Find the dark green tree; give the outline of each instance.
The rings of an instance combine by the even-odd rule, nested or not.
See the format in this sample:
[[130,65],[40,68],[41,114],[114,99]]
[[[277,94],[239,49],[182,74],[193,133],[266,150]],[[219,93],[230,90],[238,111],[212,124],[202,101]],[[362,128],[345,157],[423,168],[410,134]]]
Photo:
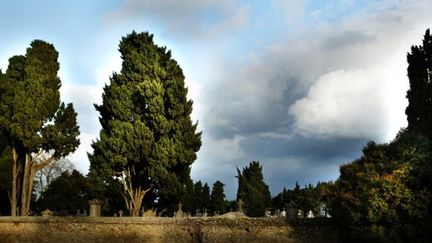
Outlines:
[[202,205],[202,212],[204,212],[204,210],[208,210],[210,207],[210,189],[207,183],[206,182],[203,186],[202,197],[202,201],[201,199]]
[[51,183],[46,190],[42,193],[41,197],[38,201],[38,205],[41,210],[49,209],[63,215],[74,215],[78,209],[84,210],[88,208],[88,202],[92,199],[90,194],[92,189],[89,180],[80,173],[75,170],[71,172],[68,171],[64,172]]
[[138,216],[144,196],[151,193],[162,202],[178,203],[183,195],[190,172],[190,167],[196,158],[196,153],[201,145],[200,133],[195,132],[197,125],[192,123],[190,116],[192,109],[192,101],[187,99],[187,89],[184,84],[184,76],[180,67],[165,47],[160,47],[154,44],[152,35],[148,33],[139,33],[133,32],[120,40],[119,50],[123,61],[120,73],[114,73],[110,79],[110,84],[104,87],[103,104],[95,106],[100,115],[100,122],[102,126],[99,139],[92,144],[94,150],[93,154],[89,154],[91,175],[100,178],[108,183],[111,177],[116,175],[122,178],[123,186],[123,195],[128,209],[133,216]]
[[15,56],[9,59],[9,65],[0,83],[0,130],[6,138],[11,149],[12,169],[11,208],[11,214],[16,215],[18,202],[20,198],[20,215],[27,215],[29,211],[35,173],[50,163],[75,151],[79,144],[79,129],[76,119],[77,115],[72,105],[61,103],[59,89],[62,83],[57,75],[59,69],[58,54],[53,45],[40,40],[34,40],[30,45],[25,56]]
[[224,188],[224,184],[218,180],[213,185],[212,191],[211,194],[211,199],[210,203],[211,207],[210,208],[213,215],[216,214],[221,214],[224,212],[225,208],[225,199]]
[[418,175],[415,169],[417,164],[430,157],[429,146],[426,138],[412,133],[406,130],[402,130],[391,144],[376,144],[370,141],[364,149],[362,157],[349,164],[341,166],[340,170],[341,174],[335,185],[335,195],[332,199],[332,209],[331,213],[343,226],[348,226],[352,237],[375,242],[387,242],[391,241],[406,242],[416,239],[426,239],[428,234],[426,228],[431,225],[428,208],[431,204],[431,192],[430,187],[426,186],[415,188],[413,183]]
[[202,212],[203,206],[203,186],[201,181],[197,181],[194,185],[193,196],[193,214],[197,213],[196,212],[196,210],[199,210],[201,212]]
[[243,168],[242,173],[238,168],[237,170],[238,174],[237,178],[239,183],[237,195],[237,200],[242,199],[245,204],[246,208],[246,215],[253,217],[260,217],[264,216],[266,210],[270,205],[271,197],[268,185],[265,184],[262,172],[262,168],[259,162],[253,161],[247,167]]
[[418,46],[411,46],[411,52],[407,54],[408,68],[408,79],[409,77],[410,88],[407,92],[407,97],[409,104],[407,107],[405,112],[407,116],[408,124],[408,129],[419,133],[425,136],[430,140],[432,140],[432,67],[432,39],[429,28],[425,33],[422,45]]

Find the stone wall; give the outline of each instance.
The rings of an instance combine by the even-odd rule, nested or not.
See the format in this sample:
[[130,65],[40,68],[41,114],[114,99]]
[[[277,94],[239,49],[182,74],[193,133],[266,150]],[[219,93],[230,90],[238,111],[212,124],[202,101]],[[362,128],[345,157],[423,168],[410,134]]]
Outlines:
[[312,229],[307,227],[291,226],[281,219],[266,219],[244,218],[235,219],[219,218],[184,218],[180,219],[168,218],[115,218],[103,217],[99,218],[81,217],[0,217],[0,242],[4,243],[21,242],[36,242],[57,243],[80,242],[123,242],[127,243],[142,242],[245,242],[249,243],[256,242],[338,242],[333,229],[323,227]]

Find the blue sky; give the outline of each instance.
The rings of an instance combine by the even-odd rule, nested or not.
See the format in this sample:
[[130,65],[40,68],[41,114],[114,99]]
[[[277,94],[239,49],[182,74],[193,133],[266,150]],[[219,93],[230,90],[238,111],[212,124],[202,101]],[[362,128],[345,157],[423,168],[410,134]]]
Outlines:
[[212,184],[218,179],[225,183],[228,197],[234,199],[236,188],[236,167],[242,168],[255,159],[263,164],[265,179],[274,195],[284,187],[292,187],[296,181],[304,184],[337,179],[339,165],[349,162],[358,157],[363,146],[369,140],[380,142],[390,141],[399,129],[407,124],[404,111],[407,104],[405,94],[409,84],[406,75],[406,54],[412,44],[420,44],[424,32],[432,22],[432,2],[425,0],[401,1],[355,1],[351,0],[311,1],[296,0],[286,1],[185,0],[181,1],[130,0],[24,1],[0,0],[0,68],[5,69],[10,56],[23,53],[33,39],[42,39],[54,44],[59,53],[62,100],[74,103],[81,129],[81,147],[69,158],[81,172],[87,173],[89,164],[86,153],[91,151],[90,142],[98,137],[100,127],[93,103],[101,103],[102,89],[112,72],[119,71],[121,61],[117,49],[120,38],[133,30],[153,32],[157,44],[167,46],[184,71],[190,98],[194,100],[193,120],[199,120],[199,129],[203,131],[203,145],[192,168],[192,178]]

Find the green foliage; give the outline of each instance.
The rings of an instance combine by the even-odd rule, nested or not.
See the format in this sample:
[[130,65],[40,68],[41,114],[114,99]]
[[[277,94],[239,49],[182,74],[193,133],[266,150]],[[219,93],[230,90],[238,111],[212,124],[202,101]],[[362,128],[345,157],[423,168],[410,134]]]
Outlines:
[[213,186],[210,199],[210,203],[211,207],[210,207],[212,214],[217,214],[215,213],[222,214],[225,210],[225,199],[224,188],[224,184],[218,180],[213,185]]
[[110,84],[104,87],[103,104],[95,106],[100,115],[100,122],[102,126],[99,139],[92,144],[94,150],[93,154],[89,154],[91,176],[107,181],[118,172],[130,170],[132,175],[131,181],[133,188],[154,188],[150,191],[154,198],[158,198],[159,206],[171,208],[180,201],[185,192],[185,186],[189,177],[190,167],[196,158],[196,153],[201,145],[200,133],[196,133],[197,125],[192,123],[190,116],[192,109],[192,101],[186,99],[187,90],[184,86],[184,76],[181,69],[175,60],[171,58],[171,53],[164,47],[160,47],[154,44],[152,35],[148,33],[139,33],[133,32],[120,40],[119,50],[123,61],[120,73],[114,73],[110,79]]
[[332,205],[332,214],[340,224],[350,226],[351,237],[357,238],[362,236],[365,240],[382,242],[395,241],[405,241],[411,239],[425,237],[426,233],[422,228],[426,225],[431,225],[428,209],[431,204],[431,188],[425,185],[419,186],[415,167],[421,164],[430,163],[429,145],[426,139],[403,129],[392,143],[379,145],[371,142],[363,149],[363,157],[349,164],[341,166],[341,174],[336,183]]
[[409,103],[405,112],[407,116],[408,124],[408,129],[419,133],[432,140],[432,82],[431,84],[432,76],[432,39],[429,28],[425,33],[422,45],[418,46],[411,46],[411,52],[407,54],[408,68],[408,76],[410,84],[410,88],[407,92],[407,96]]
[[[0,74],[0,132],[5,136],[8,146],[17,153],[17,158],[11,162],[22,169],[20,174],[14,175],[17,179],[16,185],[20,179],[22,188],[12,187],[19,195],[22,191],[21,212],[24,216],[29,209],[29,203],[34,172],[40,169],[50,161],[63,157],[76,150],[79,144],[79,128],[76,121],[77,115],[72,105],[61,103],[59,89],[62,83],[57,75],[60,66],[58,62],[58,54],[53,45],[41,40],[33,40],[27,50],[25,56],[14,56],[9,59],[9,64],[5,74]],[[51,158],[36,165],[31,156],[32,153],[41,153],[52,154]]]
[[265,184],[262,172],[262,168],[259,162],[252,161],[248,167],[243,168],[242,173],[238,168],[238,185],[237,200],[242,199],[246,206],[246,215],[253,217],[260,217],[264,216],[266,210],[270,205],[271,196],[269,190],[268,185]]
[[90,181],[76,170],[75,169],[72,173],[68,172],[64,172],[58,177],[48,186],[47,190],[42,193],[41,197],[38,202],[41,211],[47,208],[60,214],[65,214],[74,215],[79,208],[81,210],[88,209],[88,204],[89,200],[93,199],[91,195],[92,185]]

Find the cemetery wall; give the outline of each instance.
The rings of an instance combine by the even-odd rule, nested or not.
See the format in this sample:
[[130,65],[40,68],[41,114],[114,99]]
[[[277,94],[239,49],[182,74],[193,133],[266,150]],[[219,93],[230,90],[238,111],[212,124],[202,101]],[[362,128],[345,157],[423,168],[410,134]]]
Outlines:
[[94,217],[0,217],[0,242],[8,243],[21,242],[44,242],[48,243],[71,242],[123,242],[127,243],[142,242],[268,242],[337,242],[335,230],[329,227],[294,226],[287,224],[284,219],[226,218],[164,218]]

